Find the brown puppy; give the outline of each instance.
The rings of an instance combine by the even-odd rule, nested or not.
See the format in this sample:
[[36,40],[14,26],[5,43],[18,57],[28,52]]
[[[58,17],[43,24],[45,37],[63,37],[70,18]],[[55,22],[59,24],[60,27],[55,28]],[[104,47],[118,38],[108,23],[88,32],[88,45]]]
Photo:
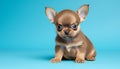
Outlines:
[[84,59],[89,60],[95,60],[96,52],[93,46],[93,45],[87,37],[81,32],[79,24],[84,21],[86,16],[87,16],[89,8],[89,5],[83,5],[83,6],[79,8],[77,12],[75,12],[71,10],[64,10],[58,13],[54,10],[52,8],[46,7],[46,14],[52,23],[53,22],[55,24],[57,33],[56,42],[55,52],[56,52],[55,58],[51,59],[51,62],[59,62],[61,61],[63,57],[67,59],[75,59],[75,62],[80,63],[82,63],[86,60]]

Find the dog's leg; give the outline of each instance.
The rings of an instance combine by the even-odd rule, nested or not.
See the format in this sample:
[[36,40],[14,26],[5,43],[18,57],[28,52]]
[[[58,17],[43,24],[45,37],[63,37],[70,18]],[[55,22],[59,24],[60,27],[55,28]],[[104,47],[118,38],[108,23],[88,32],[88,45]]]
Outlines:
[[87,47],[87,51],[85,59],[88,60],[92,61],[95,60],[96,52],[93,45],[90,40],[86,37]]
[[91,49],[91,51],[90,49],[86,56],[86,60],[91,61],[95,60],[96,53],[95,49]]
[[86,47],[84,45],[80,46],[78,49],[77,47],[77,52],[75,62],[78,63],[84,63],[85,59],[86,51]]
[[54,58],[50,60],[52,61],[50,62],[56,63],[61,61],[63,56],[63,48],[60,46],[56,45],[55,50],[56,54]]

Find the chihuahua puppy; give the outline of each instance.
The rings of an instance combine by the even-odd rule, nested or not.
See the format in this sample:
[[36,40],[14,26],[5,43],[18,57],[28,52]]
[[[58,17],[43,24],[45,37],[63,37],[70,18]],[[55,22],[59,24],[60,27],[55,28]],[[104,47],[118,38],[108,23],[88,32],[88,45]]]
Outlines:
[[53,9],[48,7],[47,6],[45,11],[47,16],[50,20],[56,27],[57,34],[56,39],[55,53],[56,53],[54,58],[50,60],[52,61],[50,62],[59,62],[63,59],[61,58],[70,59],[74,59],[76,63],[84,63],[85,60],[95,60],[96,52],[93,46],[93,45],[89,39],[84,35],[80,29],[80,25],[79,24],[84,21],[88,13],[89,9],[89,5],[84,5],[78,9],[77,12],[75,12],[71,10],[64,10],[58,13]]

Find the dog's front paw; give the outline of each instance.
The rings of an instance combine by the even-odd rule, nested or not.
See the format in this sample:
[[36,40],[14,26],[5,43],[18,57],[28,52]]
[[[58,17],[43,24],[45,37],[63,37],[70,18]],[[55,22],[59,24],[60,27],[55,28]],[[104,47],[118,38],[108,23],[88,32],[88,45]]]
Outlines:
[[57,63],[61,62],[61,59],[57,58],[54,58],[50,60],[52,63]]
[[77,63],[84,63],[85,60],[81,58],[76,58],[75,61]]

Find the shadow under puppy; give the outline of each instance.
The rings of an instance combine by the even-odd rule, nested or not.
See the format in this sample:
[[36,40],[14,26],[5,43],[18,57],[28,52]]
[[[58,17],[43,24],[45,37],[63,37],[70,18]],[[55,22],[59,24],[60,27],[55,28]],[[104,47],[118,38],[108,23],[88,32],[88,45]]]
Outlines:
[[80,29],[80,25],[79,24],[84,21],[86,16],[87,16],[89,8],[89,5],[83,5],[83,6],[79,8],[77,12],[75,12],[71,10],[64,10],[58,13],[53,9],[48,7],[46,7],[46,14],[50,20],[56,27],[57,34],[56,38],[56,42],[55,51],[56,53],[54,58],[50,60],[52,61],[50,62],[60,62],[64,56],[65,59],[75,59],[75,62],[78,63],[82,63],[86,60],[95,60],[96,52],[93,46],[93,45],[89,39],[84,35]]

